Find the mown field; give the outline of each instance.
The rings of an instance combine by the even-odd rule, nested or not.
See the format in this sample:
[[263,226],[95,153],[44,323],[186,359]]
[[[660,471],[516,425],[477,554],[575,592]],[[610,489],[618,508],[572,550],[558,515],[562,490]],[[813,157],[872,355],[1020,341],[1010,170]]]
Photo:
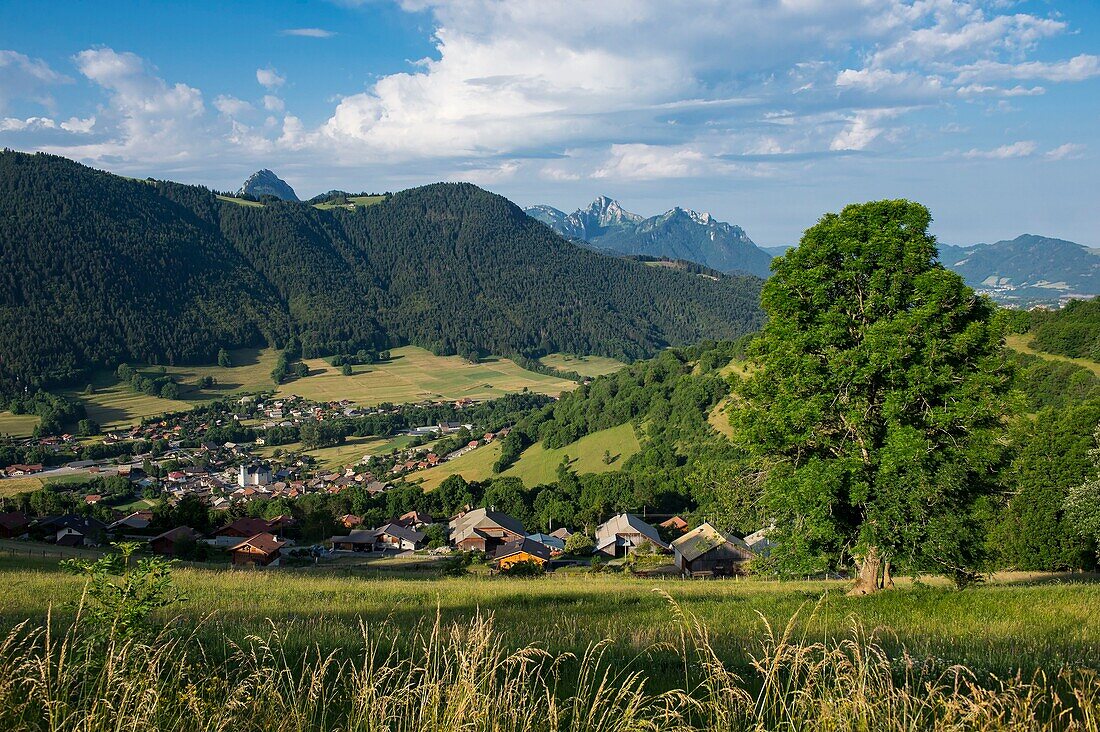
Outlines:
[[[367,207],[381,203],[386,197],[382,195],[375,195],[373,196],[351,196],[347,197],[348,203],[356,207]],[[346,205],[328,202],[314,204],[315,209],[326,210],[337,208],[347,208]]]
[[[767,625],[780,628],[797,615],[796,635],[813,641],[848,634],[855,623],[895,651],[904,647],[920,661],[932,659],[936,665],[965,664],[974,671],[1012,674],[1016,669],[1053,671],[1065,665],[1100,667],[1100,622],[1094,610],[1100,606],[1100,584],[1068,581],[1069,577],[1019,575],[960,592],[939,584],[918,586],[904,580],[898,590],[866,598],[845,597],[846,582],[819,581],[783,583],[759,580],[655,580],[605,574],[563,574],[533,579],[486,577],[440,578],[436,572],[403,573],[371,570],[326,573],[313,570],[238,571],[177,568],[174,575],[188,600],[167,612],[191,624],[209,615],[200,633],[202,637],[241,640],[248,634],[267,635],[271,623],[288,631],[291,645],[300,650],[317,643],[324,650],[358,645],[361,624],[409,629],[433,623],[437,612],[444,623],[465,622],[479,613],[493,615],[501,641],[511,649],[534,644],[554,652],[582,653],[591,644],[610,638],[615,656],[625,662],[642,657],[650,676],[672,682],[684,660],[669,649],[678,644],[680,628],[663,592],[707,624],[720,657],[735,667],[745,667]],[[6,556],[0,549],[0,584],[7,588],[0,606],[0,625],[5,630],[23,619],[43,620],[51,609],[59,626],[71,617],[84,580],[58,571],[56,560]]]
[[410,346],[391,350],[391,361],[374,365],[353,367],[353,375],[347,376],[323,359],[306,359],[311,375],[281,385],[278,392],[282,394],[293,394],[320,401],[346,399],[368,406],[387,402],[398,403],[442,399],[446,400],[469,398],[480,400],[489,399],[524,390],[553,395],[576,388],[574,382],[526,371],[508,359],[490,359],[474,365],[457,356],[439,357],[422,348]]
[[1074,358],[1044,352],[1033,349],[1029,344],[1032,336],[1025,334],[1012,334],[1006,337],[1006,345],[1013,350],[1049,360],[1067,362],[1088,369],[1100,377],[1100,363],[1084,358]]
[[599,356],[583,356],[561,353],[554,353],[538,359],[542,364],[562,371],[574,371],[582,376],[595,377],[616,372],[625,365],[618,360]]
[[[555,482],[557,468],[565,457],[569,457],[571,469],[580,474],[606,472],[619,469],[628,458],[637,453],[640,447],[632,425],[626,424],[588,435],[563,448],[546,449],[537,443],[524,451],[518,462],[500,475],[519,477],[528,486]],[[459,474],[468,480],[483,480],[493,477],[492,467],[500,455],[500,443],[492,443],[439,466],[413,475],[412,479],[422,478],[424,487],[429,490],[437,486],[450,475]],[[610,452],[611,463],[604,463],[604,451]]]
[[[471,398],[479,401],[525,390],[552,395],[576,388],[575,382],[526,371],[508,359],[490,359],[474,365],[458,357],[438,357],[421,348],[404,347],[392,350],[392,361],[369,366],[355,366],[352,376],[346,376],[323,359],[306,359],[311,375],[279,385],[277,395],[293,394],[320,401],[347,399],[360,404],[370,406],[386,402],[405,403],[425,400]],[[230,352],[234,366],[227,368],[216,366],[165,366],[165,372],[176,376],[182,388],[180,400],[169,400],[134,392],[128,385],[119,383],[113,372],[103,370],[92,378],[93,393],[87,394],[83,387],[66,391],[65,395],[84,403],[88,416],[108,431],[139,423],[141,419],[180,410],[236,393],[271,390],[272,384],[270,375],[278,356],[274,349],[240,349]],[[38,417],[2,412],[0,416],[0,434],[30,436]],[[199,389],[199,380],[207,376],[213,377],[217,383],[213,388]],[[159,367],[137,366],[143,372],[153,376],[159,372]],[[605,369],[607,359],[595,359],[593,368]]]

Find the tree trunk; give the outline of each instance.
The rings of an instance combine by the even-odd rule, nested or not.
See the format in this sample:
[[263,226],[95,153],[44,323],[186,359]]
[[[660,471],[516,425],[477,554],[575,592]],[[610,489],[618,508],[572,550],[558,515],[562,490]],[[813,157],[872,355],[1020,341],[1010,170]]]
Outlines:
[[847,594],[853,596],[869,595],[882,588],[882,578],[881,574],[883,567],[882,559],[877,547],[870,547],[867,551],[860,566],[859,576],[855,584]]
[[894,589],[894,583],[892,578],[891,565],[890,561],[888,560],[883,563],[883,589]]

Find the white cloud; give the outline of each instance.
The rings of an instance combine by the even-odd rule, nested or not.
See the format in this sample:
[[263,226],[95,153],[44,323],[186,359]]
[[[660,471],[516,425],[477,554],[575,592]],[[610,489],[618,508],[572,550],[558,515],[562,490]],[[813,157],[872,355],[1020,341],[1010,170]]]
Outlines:
[[284,101],[280,98],[274,95],[265,95],[262,100],[264,108],[266,111],[280,112],[284,111],[285,107]]
[[970,159],[1007,159],[1029,157],[1035,154],[1039,145],[1033,141],[1018,141],[989,150],[972,149],[963,153],[963,157]]
[[666,147],[641,144],[611,145],[610,158],[591,174],[593,178],[605,178],[625,180],[656,180],[670,178],[679,178],[696,176],[713,169],[715,164],[703,152],[690,146]]
[[96,118],[93,114],[92,116],[85,118],[72,117],[67,121],[60,123],[59,127],[64,130],[76,134],[90,134],[94,129],[96,122]]
[[53,119],[45,117],[32,117],[24,119],[8,117],[6,118],[0,118],[0,132],[20,132],[49,129],[57,129],[57,124]]
[[337,35],[335,32],[319,28],[311,27],[305,28],[295,28],[282,30],[281,35],[324,39]]
[[1036,61],[1016,63],[1007,63],[985,60],[962,66],[958,71],[957,82],[962,83],[978,81],[1017,80],[1043,80],[1053,82],[1069,82],[1082,81],[1100,76],[1100,56],[1081,54],[1065,61],[1049,62]]
[[848,124],[845,129],[836,135],[829,145],[829,149],[835,151],[861,151],[866,149],[887,130],[879,124],[884,121],[896,117],[905,110],[886,108],[884,109],[870,109],[858,111],[847,120]]
[[1081,157],[1086,149],[1084,145],[1072,143],[1065,143],[1047,152],[1044,156],[1050,160],[1054,160],[1077,159]]
[[282,76],[272,67],[256,69],[256,79],[259,84],[268,89],[274,89],[280,87],[285,83],[286,79]]
[[109,48],[83,50],[74,57],[74,62],[82,74],[105,91],[109,100],[95,116],[82,120],[70,120],[67,124],[82,134],[96,134],[105,140],[62,149],[70,154],[95,159],[107,156],[132,161],[160,161],[184,158],[204,150],[206,129],[204,121],[205,107],[200,90],[182,83],[170,84],[156,76],[141,58],[129,52],[117,52]]
[[214,99],[214,107],[222,114],[228,117],[239,117],[253,110],[252,106],[249,102],[231,96],[221,95]]
[[44,60],[32,58],[12,50],[0,50],[0,111],[4,110],[9,103],[17,99],[27,99],[46,106],[51,106],[53,102],[48,90],[52,86],[72,82],[68,77],[55,71]]

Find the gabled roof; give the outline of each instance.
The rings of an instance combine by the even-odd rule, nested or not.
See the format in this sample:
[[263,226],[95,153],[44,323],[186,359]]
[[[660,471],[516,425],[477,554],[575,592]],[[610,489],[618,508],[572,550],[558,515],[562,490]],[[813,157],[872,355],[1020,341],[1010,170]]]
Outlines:
[[258,550],[264,554],[272,554],[283,546],[284,542],[279,541],[274,535],[264,532],[253,536],[235,545],[229,547],[229,551],[236,551],[246,547],[250,547]]
[[270,527],[269,523],[262,519],[247,517],[242,517],[216,530],[214,535],[223,535],[229,533],[233,533],[246,536],[252,536],[269,531]]
[[522,540],[501,545],[497,549],[494,554],[494,559],[499,560],[522,552],[537,557],[547,562],[550,558],[550,548],[543,544],[527,537]]
[[520,536],[526,535],[522,523],[506,514],[482,508],[472,510],[453,520],[450,524],[452,542],[456,544],[474,534],[476,530],[497,529],[503,529]]
[[425,535],[423,532],[413,530],[400,524],[391,522],[380,527],[373,532],[379,536],[385,534],[399,539],[418,543],[424,539]]
[[747,554],[752,554],[752,551],[745,541],[720,531],[707,522],[672,542],[672,548],[688,561],[692,561],[712,550],[728,544],[741,550]]
[[596,534],[598,547],[606,546],[617,537],[621,535],[640,534],[657,546],[665,549],[669,548],[667,543],[662,539],[655,528],[633,514],[623,513],[613,517],[598,527]]
[[553,550],[563,551],[565,542],[562,538],[550,534],[536,533],[528,536],[527,538],[544,545]]
[[156,536],[149,540],[150,542],[158,540],[167,540],[173,543],[182,539],[187,538],[197,540],[201,538],[201,534],[195,530],[187,526],[179,526],[164,532]]

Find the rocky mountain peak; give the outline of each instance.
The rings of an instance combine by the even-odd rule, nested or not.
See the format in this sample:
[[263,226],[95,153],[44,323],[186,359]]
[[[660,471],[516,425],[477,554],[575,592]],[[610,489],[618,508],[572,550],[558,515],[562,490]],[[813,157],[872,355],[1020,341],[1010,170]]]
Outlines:
[[272,171],[268,169],[262,169],[250,175],[237,194],[247,194],[257,197],[264,195],[271,195],[285,201],[300,201],[292,187],[280,178]]

